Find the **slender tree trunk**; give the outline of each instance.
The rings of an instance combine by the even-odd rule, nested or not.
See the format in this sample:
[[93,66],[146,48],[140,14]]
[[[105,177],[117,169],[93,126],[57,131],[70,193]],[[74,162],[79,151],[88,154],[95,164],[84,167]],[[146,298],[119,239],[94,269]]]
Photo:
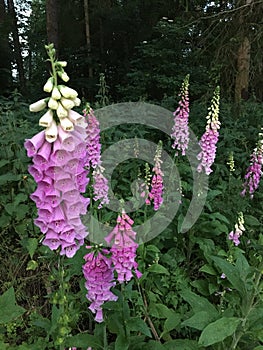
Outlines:
[[48,44],[53,43],[57,53],[58,54],[59,47],[58,26],[58,0],[46,0],[46,25]]
[[26,84],[22,57],[20,41],[19,40],[19,36],[17,24],[17,19],[13,0],[7,0],[8,10],[10,15],[12,27],[13,39],[13,44],[15,60],[16,61],[19,79],[20,87],[21,92],[24,93],[25,91]]
[[88,56],[89,62],[89,78],[91,78],[93,77],[93,73],[91,63],[91,45],[90,30],[89,11],[89,4],[88,0],[84,0],[84,5],[85,23],[86,42]]
[[[235,103],[239,104],[241,101],[241,99],[247,99],[248,97],[249,80],[250,64],[250,54],[251,44],[249,38],[246,34],[246,29],[242,29],[246,27],[245,20],[241,12],[239,20],[241,30],[241,34],[243,32],[240,45],[238,49],[237,56],[237,71],[235,81]],[[246,0],[244,3],[248,5],[252,3],[252,0]],[[243,2],[241,2],[241,3],[243,6]]]
[[250,49],[251,45],[249,40],[248,37],[244,37],[244,38],[239,48],[237,56],[237,71],[235,83],[235,102],[238,103],[240,102],[242,98],[247,100],[248,96],[249,81],[250,61]]
[[0,94],[2,94],[8,89],[11,84],[11,55],[8,36],[9,36],[9,29],[7,23],[7,17],[5,4],[4,0],[0,0],[0,34],[1,32],[0,39]]

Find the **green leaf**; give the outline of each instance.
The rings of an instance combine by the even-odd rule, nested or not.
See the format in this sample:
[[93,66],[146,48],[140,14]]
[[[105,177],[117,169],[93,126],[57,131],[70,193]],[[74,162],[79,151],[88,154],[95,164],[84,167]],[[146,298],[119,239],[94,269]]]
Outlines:
[[148,327],[144,321],[139,317],[134,317],[127,320],[127,327],[128,327],[130,331],[137,331],[142,333],[149,337],[151,337],[151,333]]
[[170,332],[171,331],[176,328],[179,324],[181,320],[181,315],[173,311],[171,311],[170,315],[168,317],[165,321],[164,326],[164,333]]
[[31,259],[32,259],[35,252],[38,246],[38,239],[34,238],[25,238],[20,241],[22,246],[27,250],[29,254]]
[[37,269],[39,265],[38,265],[37,261],[33,260],[29,260],[31,261],[28,261],[27,265],[26,270],[31,270],[33,271]]
[[8,182],[17,181],[21,180],[21,176],[19,175],[15,175],[11,173],[7,173],[4,175],[0,175],[0,186],[7,184]]
[[217,318],[218,316],[218,312],[214,305],[210,303],[207,299],[198,295],[194,293],[189,290],[185,290],[181,292],[181,295],[185,301],[187,301],[191,306],[194,312],[195,313],[206,310],[206,312],[210,314],[211,317]]
[[163,266],[159,264],[156,263],[152,265],[148,268],[148,272],[170,275],[169,271]]
[[183,350],[191,350],[202,349],[199,347],[197,342],[193,340],[183,339],[177,339],[175,340],[169,341],[164,344],[164,349],[167,350],[176,350],[174,349]]
[[218,275],[218,274],[215,269],[211,266],[207,264],[203,265],[199,270],[199,271],[207,273],[211,275]]
[[77,347],[84,348],[93,347],[96,349],[103,349],[103,346],[101,341],[93,336],[93,335],[86,333],[82,333],[66,338],[65,342],[65,346],[68,347]]
[[256,227],[261,226],[261,224],[257,218],[251,215],[246,215],[244,216],[245,224],[248,226]]
[[154,317],[159,318],[168,318],[171,314],[172,311],[166,306],[164,304],[158,303],[151,303],[149,306],[149,314]]
[[129,342],[126,336],[125,336],[121,334],[120,333],[117,337],[115,344],[115,350],[128,350],[129,348]]
[[218,257],[212,257],[212,258],[216,264],[222,271],[226,276],[226,277],[230,282],[231,283],[233,288],[239,291],[239,292],[243,298],[245,298],[247,293],[245,284],[241,277],[242,273],[240,274],[238,270],[235,266],[224,260]]
[[229,336],[231,336],[236,330],[238,326],[241,321],[239,318],[233,317],[223,317],[214,322],[209,324],[202,332],[198,343],[199,345],[208,346],[222,341]]
[[194,328],[199,330],[203,330],[206,326],[216,319],[215,314],[212,314],[212,315],[205,311],[200,311],[196,313],[195,313],[192,317],[186,320],[181,324],[184,326],[186,326]]
[[16,304],[14,289],[13,287],[9,288],[5,293],[0,296],[0,311],[1,309],[0,318],[0,324],[8,323],[20,316],[23,315],[26,310]]

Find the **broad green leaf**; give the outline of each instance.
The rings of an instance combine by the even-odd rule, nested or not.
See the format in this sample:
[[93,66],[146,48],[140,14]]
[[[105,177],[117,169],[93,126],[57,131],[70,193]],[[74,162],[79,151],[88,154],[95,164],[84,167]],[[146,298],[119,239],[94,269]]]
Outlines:
[[168,307],[163,304],[157,303],[151,303],[149,306],[149,314],[154,317],[159,318],[167,318],[171,315],[171,311]]
[[128,350],[129,348],[129,343],[128,338],[121,334],[120,333],[117,337],[115,344],[115,350]]
[[181,318],[180,314],[175,312],[176,311],[170,311],[170,314],[165,321],[164,326],[164,333],[170,332],[171,331],[177,327],[181,320]]
[[103,349],[103,346],[100,340],[100,339],[95,338],[93,335],[86,333],[82,333],[66,338],[65,342],[65,346],[70,347],[77,347],[84,348],[93,347],[96,349]]
[[239,291],[242,297],[245,298],[247,293],[245,284],[241,277],[241,275],[236,267],[230,263],[218,257],[212,257],[212,258],[216,264],[222,271],[226,276],[227,280],[228,279],[232,285],[232,287]]
[[211,323],[202,331],[198,344],[204,346],[208,346],[222,341],[229,336],[231,336],[236,330],[238,326],[241,321],[239,318],[233,317],[223,317],[212,323]]
[[185,301],[187,301],[191,306],[194,312],[195,313],[206,310],[206,312],[210,314],[211,316],[212,317],[217,318],[218,316],[218,312],[214,305],[210,303],[207,299],[198,295],[194,293],[189,290],[186,290],[181,292],[181,295]]
[[20,316],[23,315],[26,310],[16,304],[14,289],[13,287],[9,288],[5,293],[0,296],[0,324],[8,323]]
[[152,265],[148,268],[148,272],[160,274],[163,274],[170,275],[169,271],[163,266],[159,264],[156,263]]
[[[150,341],[146,344],[145,345],[142,349],[145,350],[164,350],[164,344],[163,346],[160,342],[152,340]],[[135,350],[139,350],[139,348],[138,348]]]
[[128,327],[130,331],[135,331],[140,332],[146,335],[146,336],[151,337],[151,333],[148,327],[144,321],[139,317],[134,317],[127,320],[127,327]]
[[183,322],[182,325],[185,326],[191,327],[199,330],[203,330],[206,326],[216,319],[214,312],[212,315],[209,313],[205,311],[198,311],[200,312],[195,313],[192,317]]
[[261,226],[261,224],[257,218],[251,215],[246,215],[244,216],[245,224],[248,226],[256,227]]
[[252,350],[263,350],[263,346],[257,346],[257,347]]
[[199,270],[199,271],[207,273],[211,275],[216,275],[218,274],[215,269],[211,266],[207,264],[203,265]]

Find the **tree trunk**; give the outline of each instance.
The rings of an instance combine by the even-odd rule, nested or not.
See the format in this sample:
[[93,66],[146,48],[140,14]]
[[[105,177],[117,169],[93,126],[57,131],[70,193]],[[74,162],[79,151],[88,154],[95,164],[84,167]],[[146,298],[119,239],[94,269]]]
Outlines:
[[91,63],[91,47],[90,30],[89,11],[89,5],[88,0],[84,0],[84,5],[85,23],[86,42],[87,50],[87,52],[89,64],[89,78],[91,78],[93,77],[93,73]]
[[46,0],[46,25],[48,44],[53,43],[57,53],[58,54],[59,47],[58,28],[58,0]]
[[21,45],[20,45],[18,29],[17,24],[17,19],[13,0],[7,0],[8,10],[8,11],[10,15],[12,28],[13,38],[13,45],[15,60],[17,65],[17,69],[19,78],[20,88],[21,92],[24,93],[25,91],[25,86],[26,84],[24,72],[23,62],[21,50]]
[[11,56],[8,35],[9,37],[9,29],[7,23],[7,18],[5,4],[4,0],[0,0],[0,94],[2,94],[10,87],[11,83]]
[[250,64],[250,49],[251,45],[249,40],[248,37],[244,37],[244,38],[238,50],[237,59],[237,72],[235,82],[235,101],[236,103],[240,103],[241,99],[248,99],[249,76]]

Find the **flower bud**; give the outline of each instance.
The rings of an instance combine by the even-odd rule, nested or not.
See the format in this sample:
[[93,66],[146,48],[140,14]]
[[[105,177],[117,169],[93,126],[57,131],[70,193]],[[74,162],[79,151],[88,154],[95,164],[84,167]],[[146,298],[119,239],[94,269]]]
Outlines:
[[39,125],[45,127],[50,127],[52,123],[53,119],[53,114],[52,110],[49,109],[40,119],[39,121]]
[[72,99],[76,98],[78,94],[76,90],[73,89],[63,85],[59,85],[58,87],[60,91],[63,96],[63,97],[68,98],[72,98]]
[[81,101],[77,96],[76,99],[75,97],[73,101],[75,105],[76,106],[78,107],[79,105],[80,107]]
[[68,82],[69,81],[69,77],[66,72],[58,72],[59,77],[65,82]]
[[62,118],[64,119],[60,119],[60,123],[63,130],[66,131],[72,131],[74,130],[74,126],[72,122],[67,118]]
[[68,111],[64,108],[60,102],[58,102],[57,115],[60,118],[64,118],[68,116]]
[[46,103],[45,99],[42,99],[34,103],[29,106],[29,110],[32,112],[38,112],[42,110],[46,107]]
[[55,99],[51,98],[50,98],[48,103],[48,107],[51,109],[56,110],[58,107],[58,103]]
[[61,95],[58,88],[56,87],[54,87],[52,91],[51,97],[56,100],[59,100],[61,97]]
[[53,87],[53,77],[50,77],[47,81],[43,88],[44,91],[50,93],[52,91]]
[[61,100],[62,101],[60,101],[64,108],[68,109],[72,109],[75,105],[75,103],[70,99],[69,99],[62,97]]
[[52,122],[50,126],[51,127],[48,127],[45,131],[45,136],[46,140],[50,143],[54,142],[57,138],[58,133],[58,129],[55,121],[53,119]]
[[62,67],[66,67],[67,66],[67,62],[65,61],[59,61],[56,63]]
[[83,116],[76,112],[72,110],[70,110],[68,116],[70,120],[74,123],[82,120]]

